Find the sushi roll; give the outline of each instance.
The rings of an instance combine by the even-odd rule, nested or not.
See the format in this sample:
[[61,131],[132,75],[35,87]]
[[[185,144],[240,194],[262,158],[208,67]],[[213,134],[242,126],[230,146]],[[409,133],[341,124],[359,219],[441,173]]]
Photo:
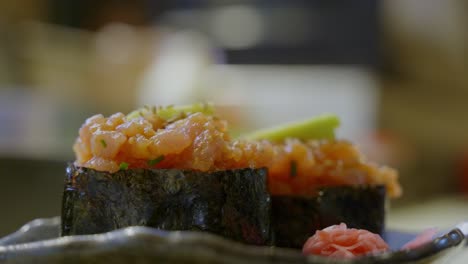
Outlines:
[[334,130],[339,124],[339,120],[333,115],[324,115],[306,121],[283,125],[278,127],[255,132],[245,137],[251,140],[267,140],[273,144],[275,149],[271,164],[267,166],[269,170],[269,190],[272,196],[272,223],[276,246],[301,248],[308,237],[312,236],[316,231],[330,226],[345,223],[352,228],[365,229],[381,235],[385,226],[385,207],[388,197],[397,198],[403,193],[399,184],[397,170],[384,166],[380,166],[367,160],[365,156],[351,142],[335,139]]
[[267,170],[258,163],[249,164],[245,156],[243,161],[223,154],[232,150],[224,121],[218,119],[211,114],[211,107],[207,105],[196,105],[183,108],[146,108],[128,115],[116,114],[108,118],[98,115],[89,118],[81,128],[75,144],[76,161],[67,168],[62,207],[62,236],[101,233],[124,227],[137,225],[153,227],[166,230],[188,230],[209,232],[244,243],[259,245],[272,245],[271,224],[271,201],[267,186]]
[[[276,244],[282,246],[299,247],[318,229],[343,222],[353,227],[375,230],[382,230],[384,213],[382,207],[386,196],[397,197],[402,194],[395,170],[367,162],[351,142],[335,139],[334,132],[339,120],[331,115],[318,117],[308,121],[250,134],[234,139],[229,134],[226,121],[219,119],[210,105],[196,104],[182,107],[146,107],[126,115],[119,113],[107,117],[96,115],[88,119],[82,126],[73,148],[76,156],[76,161],[68,166],[62,208],[62,235],[71,235],[100,233],[127,226],[142,225],[168,230],[187,230],[206,231],[245,243],[259,245],[269,245]],[[288,233],[288,225],[297,227]],[[359,213],[355,212],[355,208],[365,208]],[[373,215],[372,220],[366,221],[368,215]]]

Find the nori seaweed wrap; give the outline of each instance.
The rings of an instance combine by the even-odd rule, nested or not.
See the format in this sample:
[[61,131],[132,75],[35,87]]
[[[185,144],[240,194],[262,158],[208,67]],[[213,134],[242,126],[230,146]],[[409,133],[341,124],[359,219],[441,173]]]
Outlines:
[[321,188],[317,195],[313,197],[306,197],[286,195],[283,196],[279,195],[272,196],[272,221],[273,231],[275,235],[275,244],[282,247],[301,248],[307,239],[314,234],[316,230],[320,230],[329,226],[338,224],[345,223],[352,228],[365,229],[374,233],[382,234],[384,228],[385,216],[385,186],[335,186]]
[[400,196],[402,191],[398,181],[398,174],[394,169],[368,162],[362,153],[349,141],[336,139],[334,130],[339,124],[338,118],[330,114],[301,122],[282,126],[234,139],[229,134],[226,122],[214,115],[212,107],[203,103],[184,107],[146,107],[126,115],[119,113],[107,117],[96,115],[87,119],[80,129],[73,148],[76,156],[74,163],[68,167],[62,209],[62,234],[67,235],[100,233],[127,226],[140,225],[170,230],[196,230],[210,232],[245,243],[259,245],[273,245],[300,248],[305,240],[318,229],[343,222],[350,226],[379,233],[383,230],[385,195],[394,198]]
[[169,230],[187,230],[206,231],[249,244],[262,245],[271,245],[270,208],[270,198],[266,183],[267,173],[265,169],[239,169],[207,173],[169,169],[132,169],[119,171],[114,173],[100,172],[92,169],[77,167],[70,165],[67,169],[67,174],[62,209],[62,235],[76,235],[101,233],[129,226],[139,225]]

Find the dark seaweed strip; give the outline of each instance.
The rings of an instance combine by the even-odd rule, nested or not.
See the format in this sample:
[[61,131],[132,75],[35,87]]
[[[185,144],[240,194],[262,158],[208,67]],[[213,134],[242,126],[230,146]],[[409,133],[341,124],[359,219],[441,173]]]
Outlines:
[[249,244],[271,244],[270,211],[270,197],[267,191],[266,180],[266,169],[245,169],[222,172],[208,173],[189,171],[158,169],[151,170],[135,169],[122,170],[115,173],[99,172],[91,169],[77,168],[71,165],[67,170],[62,212],[62,235],[72,235],[102,233],[124,227],[137,225],[148,226],[168,230],[186,230],[207,231]]
[[280,247],[301,248],[304,243],[311,234],[321,227],[318,209],[318,200],[315,198],[308,198],[289,196],[272,196],[272,222],[275,235],[275,244]]
[[222,177],[226,199],[223,208],[222,220],[225,227],[223,235],[239,241],[250,241],[251,244],[261,245],[272,244],[270,223],[271,215],[270,207],[271,199],[265,184],[267,179],[267,174],[266,170],[259,170],[244,169],[240,170],[230,170],[223,172],[219,172]]
[[329,187],[321,189],[320,196],[319,210],[321,219],[320,219],[322,226],[330,226],[342,222],[346,223],[349,228],[362,228],[375,233],[382,234],[384,229],[385,211],[385,202],[386,192],[384,186],[340,186],[338,187]]
[[316,230],[320,229],[343,222],[352,228],[366,229],[374,233],[382,234],[384,228],[385,210],[385,186],[363,186],[359,187],[347,186],[339,186],[337,187],[326,187],[321,189],[317,197],[272,196],[272,222],[276,240],[276,245],[283,247],[301,248],[307,239],[314,234]]
[[384,226],[385,187],[381,186],[369,187],[357,187],[347,186],[322,188],[316,197],[273,196],[271,202],[266,187],[266,170],[254,170],[248,169],[211,173],[207,173],[157,169],[153,170],[131,169],[108,173],[71,166],[67,169],[67,175],[62,208],[62,235],[101,233],[128,226],[141,225],[170,230],[190,230],[207,231],[250,244],[271,244],[276,235],[276,246],[300,248],[308,237],[314,234],[317,229],[344,222],[350,227],[361,228],[380,234]]

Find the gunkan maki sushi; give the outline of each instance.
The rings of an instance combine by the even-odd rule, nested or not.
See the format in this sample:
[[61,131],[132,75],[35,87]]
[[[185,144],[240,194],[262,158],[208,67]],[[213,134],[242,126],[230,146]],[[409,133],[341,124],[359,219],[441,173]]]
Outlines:
[[272,226],[276,245],[284,247],[301,248],[307,239],[318,230],[337,224],[344,223],[353,228],[365,229],[375,233],[382,234],[385,224],[385,208],[387,197],[395,198],[400,196],[402,191],[398,181],[398,174],[394,169],[376,164],[368,161],[355,145],[345,140],[335,139],[334,130],[339,124],[339,120],[335,116],[329,115],[324,115],[313,119],[281,126],[247,135],[246,138],[257,140],[266,139],[273,144],[275,154],[272,159],[271,165],[267,166],[269,170],[269,190],[272,196]]
[[[62,209],[62,235],[99,233],[133,225],[141,225],[170,230],[193,230],[210,232],[248,244],[265,245],[275,244],[281,246],[297,247],[317,230],[335,223],[344,222],[353,227],[368,229],[382,229],[384,216],[383,205],[386,196],[398,197],[401,193],[396,171],[367,162],[352,144],[346,141],[335,139],[334,130],[338,125],[337,117],[330,115],[265,131],[261,131],[235,139],[230,137],[226,122],[217,117],[211,105],[198,104],[184,107],[146,107],[126,115],[118,113],[108,117],[96,115],[88,119],[82,126],[74,146],[76,161],[68,167]],[[374,215],[372,220],[362,221],[367,215]],[[358,213],[353,208],[366,208]],[[292,233],[288,226],[296,226]]]
[[144,108],[126,116],[120,113],[112,115],[108,118],[98,115],[89,118],[80,129],[74,148],[76,155],[76,161],[68,167],[62,209],[62,235],[75,235],[101,233],[124,227],[138,225],[147,226],[168,230],[187,230],[206,231],[249,244],[267,245],[272,243],[270,220],[271,201],[267,186],[267,171],[260,161],[252,163],[246,155],[250,155],[245,150],[256,143],[249,143],[242,147],[233,145],[226,130],[226,122],[213,116],[211,106],[201,104],[179,108]]

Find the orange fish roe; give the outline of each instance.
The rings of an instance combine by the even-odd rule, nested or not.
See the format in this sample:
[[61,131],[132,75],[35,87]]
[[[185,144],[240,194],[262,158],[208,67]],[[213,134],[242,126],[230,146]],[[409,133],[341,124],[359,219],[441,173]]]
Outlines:
[[130,119],[120,112],[107,118],[101,115],[96,115],[88,119],[80,129],[79,136],[74,145],[76,157],[75,165],[95,169],[99,171],[117,172],[122,164],[129,168],[172,168],[205,171],[211,171],[250,167],[254,168],[267,167],[269,171],[269,189],[272,194],[286,194],[309,195],[314,193],[319,186],[342,185],[382,184],[386,186],[388,194],[392,197],[399,197],[402,191],[397,178],[397,172],[391,168],[381,167],[366,161],[361,153],[349,142],[340,140],[302,141],[295,139],[287,139],[283,142],[231,140],[227,130],[227,123],[215,117],[201,113],[195,113],[188,116],[181,116],[169,122],[148,111],[139,117]]

